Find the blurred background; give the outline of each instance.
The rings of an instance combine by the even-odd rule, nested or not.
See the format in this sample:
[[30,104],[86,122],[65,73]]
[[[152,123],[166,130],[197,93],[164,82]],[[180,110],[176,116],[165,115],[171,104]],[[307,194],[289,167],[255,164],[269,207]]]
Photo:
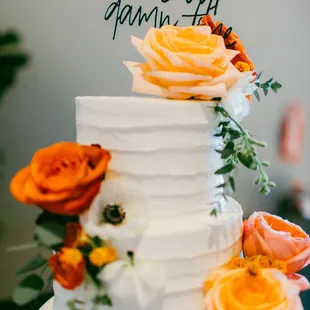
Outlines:
[[[255,210],[265,210],[279,214],[301,225],[310,233],[310,200],[308,195],[310,184],[310,129],[307,123],[310,113],[309,71],[310,41],[310,0],[291,1],[287,0],[260,1],[248,0],[208,0],[199,6],[199,1],[171,0],[165,3],[161,0],[121,0],[118,14],[123,14],[123,25],[119,20],[116,32],[117,10],[112,11],[113,0],[55,0],[51,1],[33,0],[0,0],[0,88],[0,183],[0,299],[7,308],[12,307],[8,302],[18,279],[14,272],[34,253],[30,250],[18,253],[9,253],[5,251],[9,246],[30,242],[33,235],[34,221],[39,212],[34,207],[22,206],[13,200],[9,192],[9,181],[16,171],[27,164],[35,150],[61,140],[75,141],[75,116],[74,97],[86,95],[131,95],[131,77],[122,64],[122,60],[139,60],[139,56],[130,44],[130,34],[143,37],[148,27],[154,24],[154,18],[140,26],[136,23],[131,27],[125,17],[127,11],[120,11],[127,4],[132,6],[132,17],[141,4],[143,11],[149,12],[156,7],[170,17],[171,23],[180,20],[180,25],[190,25],[195,17],[181,15],[192,15],[196,12],[205,13],[209,5],[211,15],[216,14],[215,20],[224,20],[241,37],[249,55],[259,71],[263,70],[262,81],[272,76],[284,86],[277,95],[272,94],[258,102],[253,100],[250,114],[244,123],[258,138],[268,143],[268,148],[261,151],[261,158],[271,161],[272,165],[268,172],[270,176],[277,184],[277,188],[267,197],[260,196],[253,184],[254,175],[242,168],[237,173],[237,191],[234,197],[243,205],[245,217]],[[308,294],[304,294],[305,309],[310,309],[310,299],[307,303]],[[8,48],[6,44],[7,36],[14,44]],[[17,58],[5,58],[13,51]],[[37,303],[28,308],[34,310],[39,308]]]

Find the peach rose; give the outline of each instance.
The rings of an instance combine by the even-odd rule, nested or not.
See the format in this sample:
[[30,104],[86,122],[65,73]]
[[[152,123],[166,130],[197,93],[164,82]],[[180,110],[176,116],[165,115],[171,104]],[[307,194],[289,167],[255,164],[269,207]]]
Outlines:
[[258,254],[267,255],[279,260],[286,262],[287,266],[287,274],[291,274],[299,271],[310,263],[310,240],[309,235],[304,232],[299,226],[282,219],[283,218],[264,212],[255,212],[244,222],[243,251],[246,256],[253,256]]
[[246,268],[228,269],[224,272],[220,272],[216,271],[216,276],[210,275],[213,281],[209,281],[205,301],[206,309],[211,310],[299,310],[303,309],[299,296],[299,287],[290,282],[286,276],[280,270],[271,268],[263,269],[257,269],[252,267]]
[[55,214],[74,215],[78,215],[87,209],[98,192],[108,166],[108,163],[111,157],[109,152],[97,146],[85,146],[72,142],[61,142],[39,150],[35,153],[29,166],[22,169],[13,177],[10,186],[11,193],[18,201],[28,204],[36,205],[43,209]]
[[54,255],[49,258],[49,264],[53,272],[54,280],[58,282],[62,287],[69,290],[73,290],[82,284],[84,280],[85,270],[85,262],[81,253],[78,249],[70,248],[62,248],[60,252]]
[[242,74],[234,67],[231,61],[239,52],[232,50],[226,48],[223,37],[211,33],[210,27],[190,26],[192,27],[179,27],[168,25],[159,29],[153,28],[150,29],[143,41],[132,36],[132,43],[141,55],[145,58],[146,62],[142,64],[130,62],[124,62],[133,75],[133,91],[141,93],[174,99],[188,99],[192,98],[206,100],[210,100],[216,97],[226,98],[228,89],[239,80],[242,78]]

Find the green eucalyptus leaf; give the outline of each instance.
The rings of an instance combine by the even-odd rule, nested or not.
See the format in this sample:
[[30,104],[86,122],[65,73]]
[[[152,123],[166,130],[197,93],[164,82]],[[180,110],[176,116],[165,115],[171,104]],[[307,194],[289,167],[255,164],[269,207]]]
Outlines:
[[261,182],[261,178],[259,175],[256,179],[255,177],[254,183],[255,185],[259,185]]
[[20,306],[25,305],[37,298],[40,294],[42,290],[44,287],[44,283],[42,279],[38,275],[32,274],[22,280],[18,285],[15,290],[13,294],[13,301]]
[[252,170],[256,170],[257,168],[257,164],[254,159],[251,153],[245,152],[239,152],[237,155],[240,162],[246,167]]
[[217,217],[217,210],[215,207],[210,213],[211,216]]
[[231,176],[229,176],[229,183],[232,190],[234,193],[236,190],[235,185],[235,181],[233,177]]
[[230,129],[229,131],[230,137],[231,140],[235,140],[241,137],[241,135],[242,135],[240,131],[234,129]]
[[219,169],[214,173],[217,175],[221,175],[229,173],[235,168],[232,164],[228,164],[223,167]]
[[263,72],[262,71],[257,75],[256,80],[259,80]]
[[224,184],[221,184],[215,187],[218,188],[224,188],[228,185],[226,183],[222,183]]
[[260,101],[260,96],[258,90],[255,90],[254,93],[255,96],[258,101]]
[[33,271],[47,264],[47,260],[44,258],[39,254],[34,257],[24,266],[17,271],[16,274],[19,275]]
[[93,300],[94,304],[98,305],[102,305],[111,307],[113,306],[111,298],[107,295],[97,295]]

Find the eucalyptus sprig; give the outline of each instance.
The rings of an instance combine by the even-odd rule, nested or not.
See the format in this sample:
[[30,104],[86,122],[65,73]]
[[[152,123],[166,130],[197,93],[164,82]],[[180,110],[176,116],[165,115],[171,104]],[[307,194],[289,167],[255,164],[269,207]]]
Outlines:
[[262,89],[265,96],[268,94],[270,89],[275,93],[279,92],[277,91],[283,86],[278,82],[273,80],[275,79],[271,78],[265,82],[263,83],[259,80],[262,74],[262,72],[260,72],[255,79],[254,83],[258,88],[253,92],[257,100],[260,101],[260,98],[259,89]]
[[259,192],[265,195],[269,194],[272,188],[273,188],[277,185],[270,180],[265,170],[265,167],[270,167],[270,163],[266,161],[263,161],[258,158],[257,147],[266,147],[266,143],[256,139],[247,132],[222,106],[219,105],[215,107],[215,112],[222,115],[225,121],[220,122],[218,131],[215,135],[215,137],[222,137],[224,141],[224,149],[216,151],[221,154],[221,158],[225,160],[225,165],[216,171],[215,174],[220,175],[228,175],[228,180],[229,181],[220,186],[225,187],[229,186],[232,191],[235,191],[235,183],[233,173],[236,168],[240,163],[247,168],[258,172],[258,176],[254,180],[255,185],[259,186]]

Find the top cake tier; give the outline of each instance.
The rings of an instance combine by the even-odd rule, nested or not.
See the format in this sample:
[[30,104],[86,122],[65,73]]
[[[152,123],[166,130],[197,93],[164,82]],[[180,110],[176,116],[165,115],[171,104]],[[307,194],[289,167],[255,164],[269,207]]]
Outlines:
[[[144,192],[157,207],[154,212],[160,214],[162,210],[166,215],[170,212],[182,213],[182,207],[189,208],[194,212],[193,206],[205,208],[207,203],[211,203],[215,200],[216,186],[223,182],[222,177],[214,175],[215,171],[223,165],[219,154],[214,151],[220,146],[221,140],[215,139],[213,135],[218,124],[214,111],[212,102],[183,101],[160,99],[131,97],[76,97],[76,106],[77,142],[84,144],[100,144],[113,153],[109,169],[116,171],[127,185],[138,188]],[[172,204],[177,208],[173,211]],[[166,208],[168,204],[170,208]]]

